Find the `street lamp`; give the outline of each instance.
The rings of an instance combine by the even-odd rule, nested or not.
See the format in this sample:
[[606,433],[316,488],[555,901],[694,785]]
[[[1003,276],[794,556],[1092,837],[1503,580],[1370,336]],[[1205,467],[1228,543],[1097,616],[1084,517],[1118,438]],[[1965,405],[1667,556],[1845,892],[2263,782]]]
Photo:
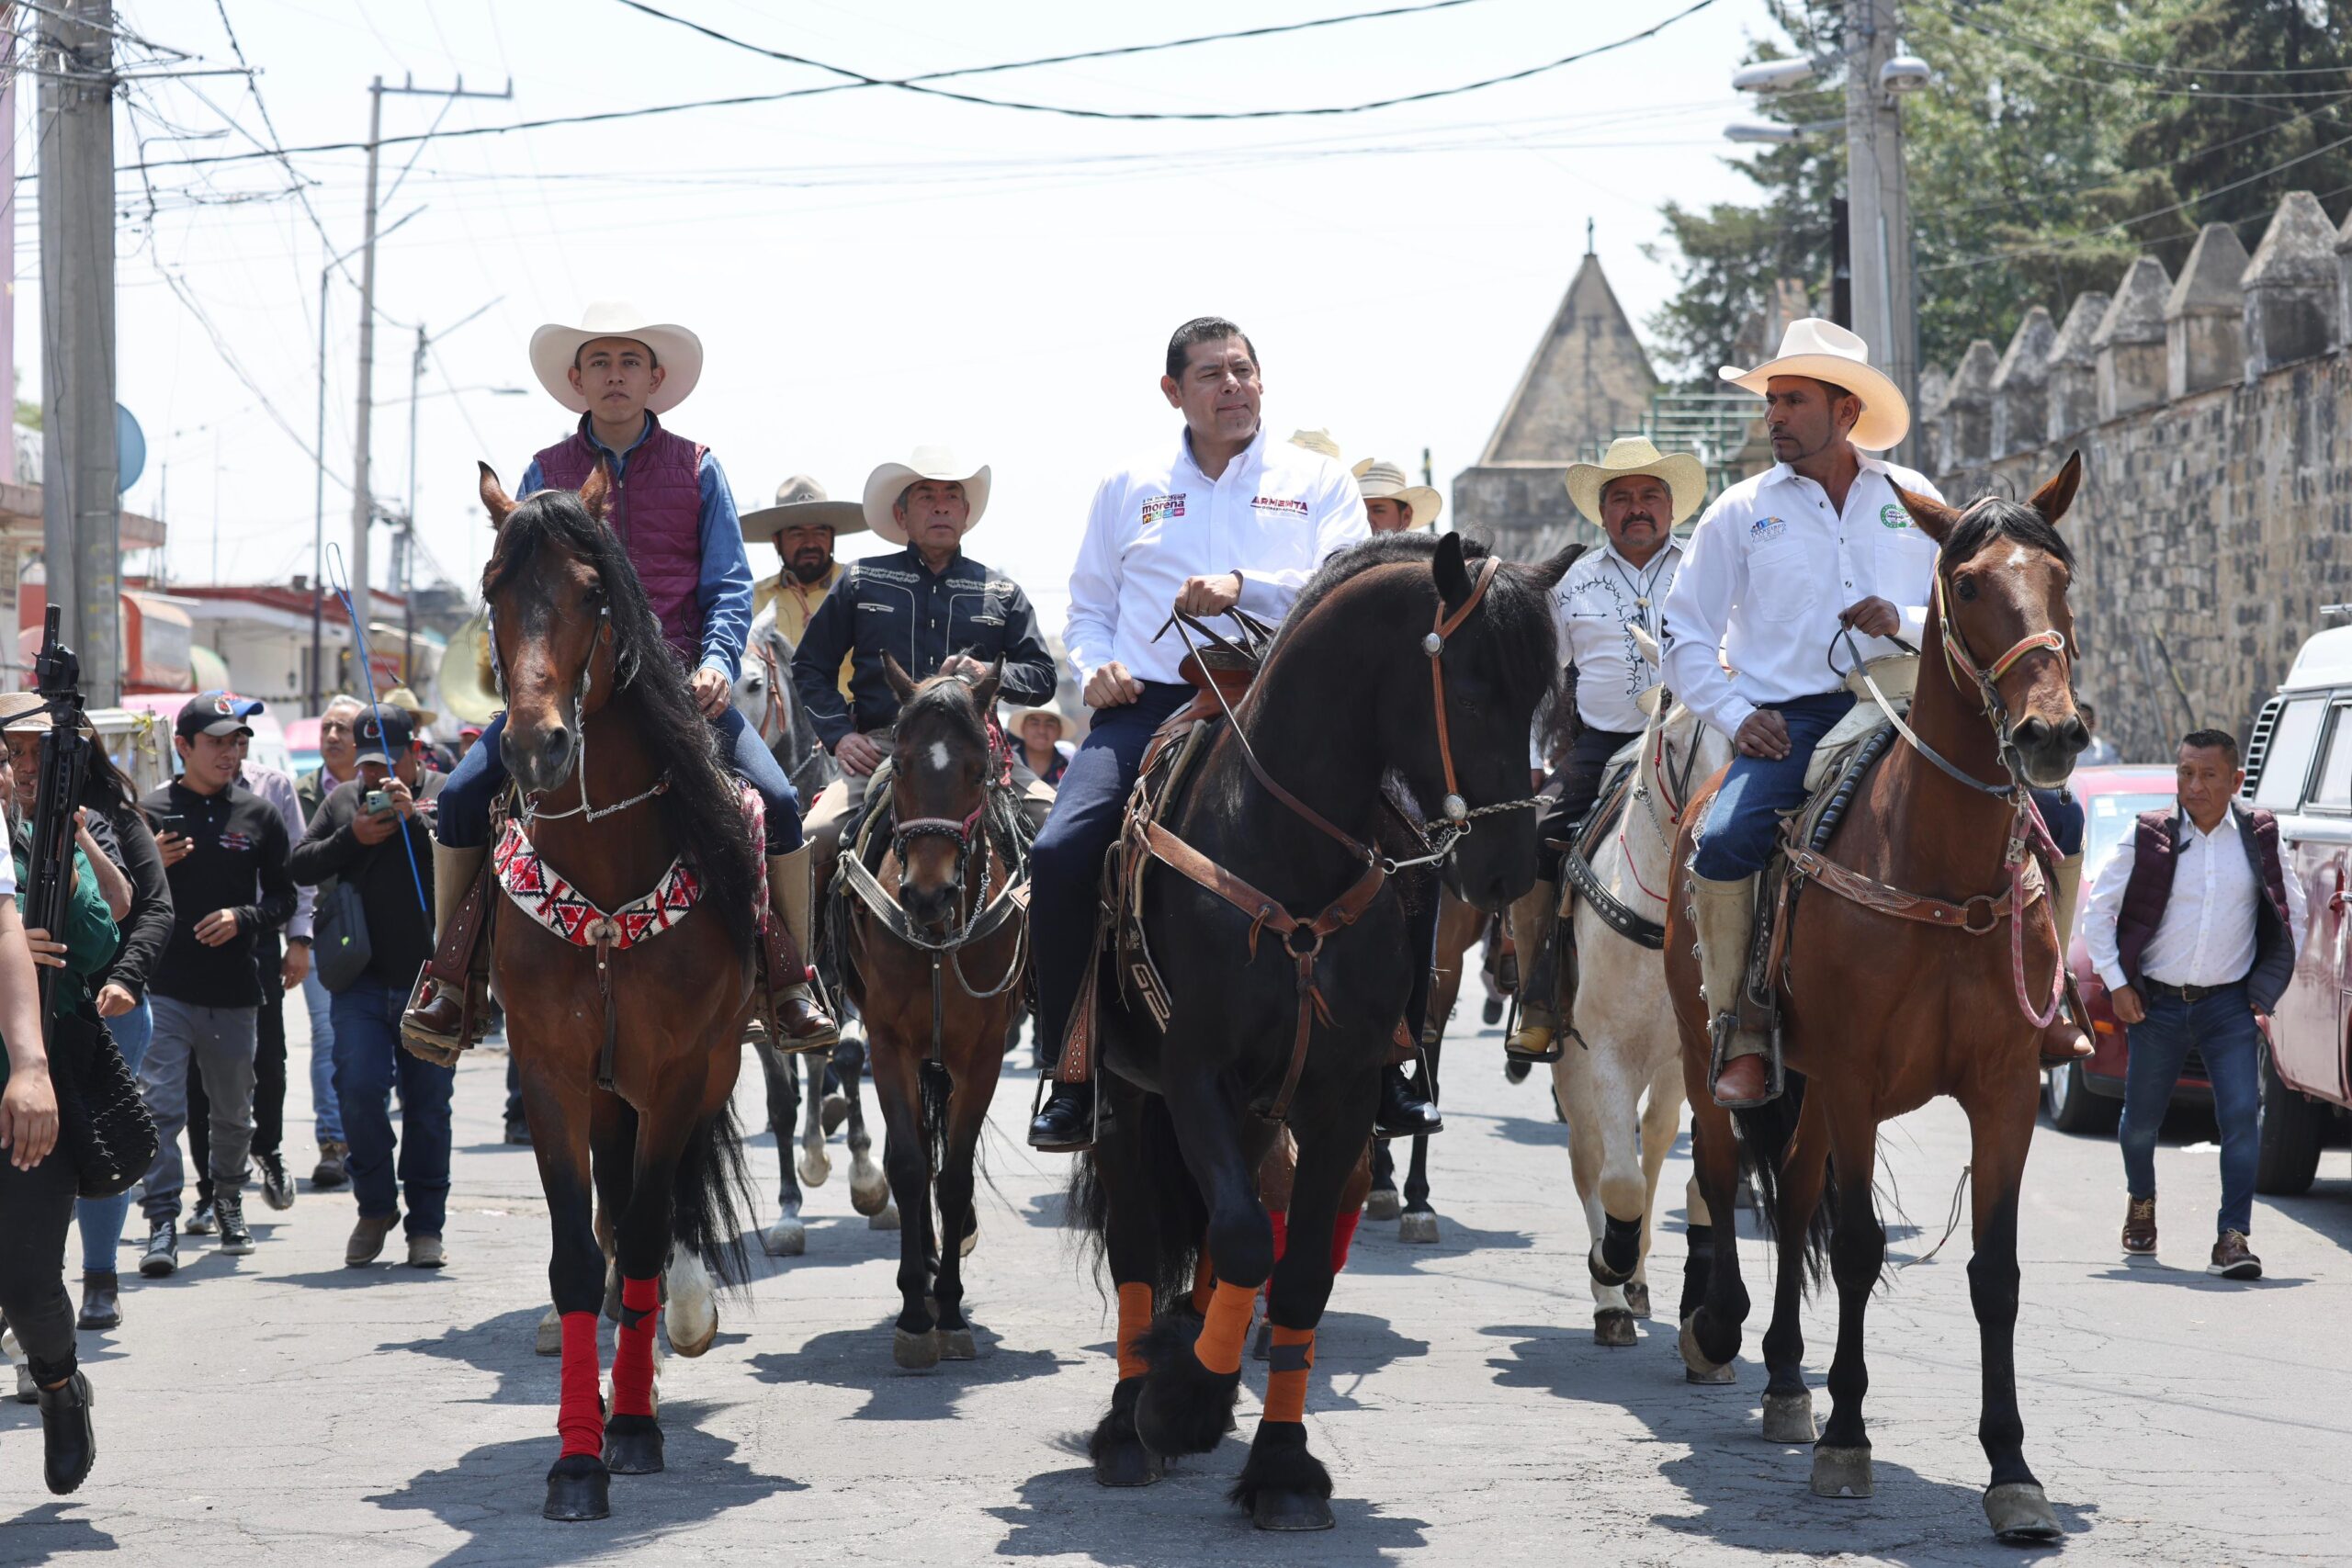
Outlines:
[[1736,92],[1771,93],[1792,90],[1812,80],[1816,71],[1816,62],[1805,56],[1763,62],[1742,68],[1732,76],[1731,85]]

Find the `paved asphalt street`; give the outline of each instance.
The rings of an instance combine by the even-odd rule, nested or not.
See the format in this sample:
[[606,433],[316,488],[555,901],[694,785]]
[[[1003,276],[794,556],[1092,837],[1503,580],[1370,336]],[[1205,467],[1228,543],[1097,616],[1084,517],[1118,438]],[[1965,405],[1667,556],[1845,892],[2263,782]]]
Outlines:
[[[350,1197],[308,1192],[284,1215],[251,1202],[260,1250],[233,1260],[196,1243],[172,1282],[126,1282],[124,1327],[83,1339],[102,1447],[96,1475],[70,1500],[40,1489],[37,1412],[0,1403],[0,1564],[85,1559],[171,1564],[962,1563],[996,1560],[1105,1563],[1758,1563],[1805,1558],[1917,1564],[2016,1560],[1990,1541],[1980,1510],[1976,1336],[1966,1296],[1966,1234],[1875,1299],[1870,1324],[1877,1496],[1828,1503],[1806,1492],[1808,1455],[1758,1436],[1760,1316],[1752,1323],[1735,1390],[1687,1386],[1665,1316],[1631,1349],[1596,1347],[1564,1137],[1540,1083],[1507,1086],[1492,1031],[1459,1042],[1435,1177],[1443,1240],[1412,1247],[1369,1221],[1323,1327],[1308,1411],[1312,1442],[1337,1476],[1336,1533],[1261,1538],[1222,1496],[1243,1451],[1236,1440],[1139,1494],[1097,1489],[1081,1447],[1111,1389],[1110,1315],[1060,1224],[1063,1164],[1032,1156],[1016,1136],[1028,1082],[1011,1077],[996,1108],[970,1300],[981,1359],[911,1375],[890,1363],[895,1240],[849,1212],[844,1160],[811,1197],[807,1256],[759,1263],[749,1302],[725,1304],[718,1343],[704,1359],[663,1363],[668,1472],[615,1480],[610,1521],[564,1527],[537,1517],[550,1459],[558,1362],[531,1354],[545,1294],[546,1224],[531,1155],[497,1143],[503,1056],[479,1052],[461,1071],[447,1270],[341,1267]],[[2251,1289],[2204,1277],[2217,1164],[2187,1118],[2159,1163],[2166,1247],[2160,1266],[2125,1267],[2115,1245],[2124,1198],[2113,1142],[2041,1133],[2028,1177],[2019,1359],[2030,1454],[2070,1533],[2056,1554],[2075,1562],[2241,1563],[2352,1560],[2352,1160],[2332,1150],[2310,1198],[2257,1203],[2255,1239],[2270,1276]],[[1958,1112],[1939,1106],[1890,1127],[1883,1179],[1900,1193],[1886,1220],[1898,1258],[1924,1252],[1941,1233],[1966,1145]],[[1661,1314],[1677,1299],[1685,1158],[1667,1170],[1655,1278]],[[1809,1369],[1818,1391],[1834,1334],[1834,1302],[1808,1312]],[[1263,1368],[1249,1364],[1241,1430],[1251,1430]],[[752,1144],[756,1171],[772,1179],[775,1148],[763,1132]],[[747,1069],[745,1122],[764,1125]],[[1769,1278],[1752,1239],[1749,1280]]]

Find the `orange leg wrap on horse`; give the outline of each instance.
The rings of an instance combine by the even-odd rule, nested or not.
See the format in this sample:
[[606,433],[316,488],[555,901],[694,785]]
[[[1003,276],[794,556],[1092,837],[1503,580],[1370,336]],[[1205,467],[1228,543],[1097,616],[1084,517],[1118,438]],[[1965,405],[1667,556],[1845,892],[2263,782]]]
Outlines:
[[1263,1407],[1263,1421],[1298,1424],[1303,1419],[1307,1382],[1313,1361],[1316,1330],[1285,1328],[1278,1324],[1272,1327],[1268,1390]]
[[1239,1371],[1243,1344],[1251,1318],[1257,1288],[1220,1280],[1216,1286],[1194,1351],[1202,1366],[1212,1372],[1233,1376]]
[[601,1455],[603,1449],[604,1417],[599,1389],[600,1358],[597,1314],[591,1310],[561,1314],[560,1389],[558,1424],[562,1456]]
[[1148,1371],[1147,1363],[1135,1348],[1137,1340],[1150,1328],[1153,1315],[1154,1292],[1148,1283],[1122,1283],[1118,1288],[1117,1365],[1120,1381],[1141,1376]]
[[616,1356],[612,1370],[614,1415],[650,1416],[653,1413],[653,1339],[659,1307],[659,1281],[623,1277],[622,1286],[623,1324],[617,1331]]

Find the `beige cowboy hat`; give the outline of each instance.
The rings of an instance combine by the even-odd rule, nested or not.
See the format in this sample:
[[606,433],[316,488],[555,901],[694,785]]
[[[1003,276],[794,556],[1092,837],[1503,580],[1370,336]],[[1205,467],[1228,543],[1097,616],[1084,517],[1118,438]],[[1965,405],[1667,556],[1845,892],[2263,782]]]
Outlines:
[[992,471],[986,464],[967,470],[950,447],[928,446],[915,447],[907,463],[887,462],[875,468],[865,484],[862,513],[875,533],[894,545],[905,546],[910,540],[894,515],[893,507],[909,487],[919,480],[953,481],[962,484],[969,507],[967,534],[980,522],[989,496]]
[[1673,513],[1668,527],[1679,526],[1695,513],[1705,501],[1707,483],[1704,467],[1695,456],[1686,453],[1661,454],[1648,439],[1637,436],[1614,439],[1600,463],[1574,463],[1566,473],[1566,488],[1577,511],[1597,526],[1602,524],[1600,497],[1611,479],[1635,475],[1654,476],[1667,482],[1671,495]]
[[1841,386],[1862,400],[1863,412],[1849,434],[1853,446],[1869,451],[1886,451],[1900,444],[1909,430],[1910,415],[1906,401],[1892,378],[1868,364],[1868,346],[1859,335],[1827,320],[1802,317],[1789,323],[1777,356],[1749,370],[1723,367],[1718,373],[1722,379],[1761,396],[1774,376],[1804,377]]
[[1343,461],[1341,449],[1336,439],[1326,428],[1295,430],[1288,439],[1290,444],[1315,452],[1337,461]]
[[787,527],[821,525],[831,528],[837,536],[867,529],[864,510],[858,502],[831,500],[822,487],[807,475],[794,475],[778,486],[773,505],[741,515],[741,536],[748,544],[766,542]]
[[624,338],[645,344],[664,373],[663,381],[648,400],[648,409],[656,414],[666,413],[691,394],[702,370],[704,354],[699,337],[683,325],[650,322],[642,312],[625,301],[605,300],[588,305],[578,326],[551,322],[541,325],[532,335],[528,351],[533,369],[542,385],[558,402],[574,413],[586,413],[589,402],[570,384],[569,373],[581,348],[600,338]]
[[1069,728],[1067,720],[1058,710],[1049,707],[1032,707],[1013,710],[1010,730],[1018,737],[1030,718],[1038,717],[1049,720],[1053,723],[1057,739],[1067,735]]
[[1432,527],[1443,503],[1440,492],[1430,486],[1411,484],[1408,473],[1400,465],[1383,459],[1366,458],[1354,465],[1352,470],[1363,500],[1392,499],[1410,508],[1410,527],[1417,530]]
[[[48,708],[47,700],[36,692],[0,694],[0,729],[11,733],[43,732],[54,728],[53,718]],[[85,737],[95,737],[95,728],[85,716],[79,731]]]
[[390,689],[383,694],[380,699],[381,705],[398,708],[408,714],[415,727],[428,727],[437,722],[439,716],[436,711],[424,707],[413,691],[404,684]]

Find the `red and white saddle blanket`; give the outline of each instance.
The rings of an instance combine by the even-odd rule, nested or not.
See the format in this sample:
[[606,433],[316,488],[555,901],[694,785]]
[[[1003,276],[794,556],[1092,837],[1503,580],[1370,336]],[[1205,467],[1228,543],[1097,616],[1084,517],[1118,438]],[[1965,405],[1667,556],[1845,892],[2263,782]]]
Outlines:
[[[653,889],[615,910],[604,910],[546,862],[532,844],[520,818],[509,818],[493,852],[492,865],[499,883],[515,908],[572,945],[592,949],[607,941],[614,950],[625,950],[642,943],[678,924],[700,899],[704,886],[692,863],[683,855],[673,860]],[[754,843],[764,856],[765,838],[763,807],[757,794],[747,786],[741,791],[741,807]],[[754,897],[763,931],[769,908],[765,897]]]

